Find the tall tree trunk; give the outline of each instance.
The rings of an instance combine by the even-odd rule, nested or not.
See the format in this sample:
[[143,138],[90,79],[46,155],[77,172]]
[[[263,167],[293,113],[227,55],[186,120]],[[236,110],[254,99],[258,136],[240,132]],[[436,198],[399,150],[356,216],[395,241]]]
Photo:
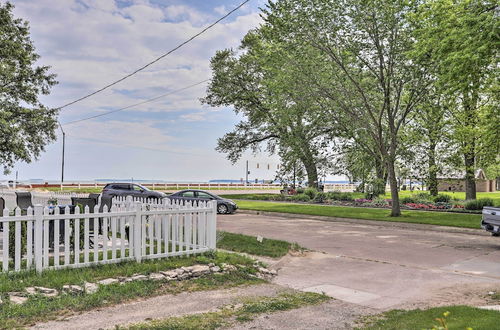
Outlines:
[[392,206],[391,212],[391,216],[396,217],[400,216],[401,214],[400,206],[399,201],[399,196],[397,180],[395,172],[394,163],[395,162],[388,159],[387,162],[387,166],[389,182],[391,192]]
[[302,162],[304,166],[307,174],[308,180],[308,185],[309,187],[318,188],[318,173],[316,165],[314,161],[306,160]]
[[466,196],[466,200],[472,199],[476,199],[476,195],[475,172],[475,161],[474,152],[467,152],[464,154],[465,168],[465,184]]
[[387,181],[387,173],[385,165],[384,167],[384,163],[381,159],[377,158],[375,160],[376,182],[374,183],[374,187],[373,192],[376,196],[385,194],[385,190]]
[[437,176],[436,153],[436,142],[431,139],[428,150],[428,189],[431,195],[433,196],[437,196],[438,194],[438,183]]

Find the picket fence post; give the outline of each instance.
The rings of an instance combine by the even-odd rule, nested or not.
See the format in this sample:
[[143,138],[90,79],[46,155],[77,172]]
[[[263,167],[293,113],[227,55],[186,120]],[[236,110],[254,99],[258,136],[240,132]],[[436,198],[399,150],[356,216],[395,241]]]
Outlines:
[[34,220],[35,226],[34,245],[35,249],[34,250],[35,266],[36,272],[40,273],[43,268],[43,251],[42,246],[43,238],[42,234],[43,228],[43,205],[38,204],[34,206]]
[[142,254],[142,247],[141,249],[142,241],[142,208],[142,204],[140,201],[136,201],[135,204],[135,209],[136,213],[134,223],[133,229],[134,231],[134,255],[136,262],[141,262]]
[[215,201],[211,201],[212,205],[212,210],[210,218],[209,230],[208,235],[209,233],[209,241],[210,243],[208,247],[211,249],[216,249],[216,228],[217,208],[217,202]]

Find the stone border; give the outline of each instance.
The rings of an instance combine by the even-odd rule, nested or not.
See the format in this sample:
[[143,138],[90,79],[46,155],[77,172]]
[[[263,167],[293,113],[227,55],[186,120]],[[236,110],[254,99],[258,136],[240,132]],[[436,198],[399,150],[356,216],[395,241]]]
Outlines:
[[[85,282],[83,286],[77,285],[63,285],[61,292],[55,289],[36,286],[32,287],[26,287],[24,292],[11,292],[7,293],[8,299],[11,303],[19,305],[23,304],[28,300],[30,296],[37,295],[48,297],[56,297],[62,294],[82,295],[83,294],[93,294],[97,292],[100,286],[104,286],[116,284],[123,285],[130,282],[139,281],[180,281],[212,274],[223,274],[247,267],[243,265],[231,265],[223,263],[219,266],[211,263],[207,265],[199,264],[191,266],[178,268],[149,274],[150,275],[136,274],[129,277],[124,277],[108,278],[100,280],[95,283],[91,282]],[[255,262],[253,266],[257,271],[256,275],[251,274],[252,277],[268,280],[277,275],[276,271],[261,267],[259,263]],[[0,305],[4,304],[0,296]]]

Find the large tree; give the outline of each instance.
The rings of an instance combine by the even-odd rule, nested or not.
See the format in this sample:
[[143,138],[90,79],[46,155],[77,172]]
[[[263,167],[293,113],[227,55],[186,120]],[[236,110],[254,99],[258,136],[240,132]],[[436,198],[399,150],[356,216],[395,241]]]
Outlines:
[[226,153],[231,161],[236,162],[245,150],[259,151],[263,143],[267,143],[267,151],[271,153],[280,153],[284,160],[300,161],[306,172],[309,186],[318,187],[318,166],[325,159],[321,151],[325,141],[322,137],[331,130],[324,122],[320,109],[315,103],[300,75],[299,69],[295,64],[296,58],[293,50],[281,48],[280,43],[268,42],[260,30],[248,32],[237,52],[229,49],[218,51],[211,60],[212,78],[207,91],[207,96],[201,101],[212,106],[232,106],[235,112],[243,116],[243,120],[236,125],[233,131],[228,133],[218,140],[217,150]]
[[[498,88],[498,77],[499,24],[498,15],[499,5],[497,0],[430,0],[421,5],[415,17],[417,28],[415,35],[417,42],[414,53],[416,59],[427,66],[436,77],[436,86],[442,93],[442,101],[448,109],[453,136],[461,160],[458,165],[465,170],[466,190],[466,199],[476,199],[475,170],[479,164],[486,166],[495,159],[498,148],[499,133],[486,118],[498,118],[499,105],[497,96],[493,91]],[[490,153],[483,156],[483,152]]]
[[55,139],[55,131],[57,127],[56,110],[47,108],[39,100],[39,96],[43,94],[49,94],[50,88],[56,83],[54,74],[49,74],[49,66],[38,66],[36,63],[39,58],[30,39],[28,23],[21,19],[13,17],[12,11],[13,7],[9,2],[0,6],[0,163],[6,172],[18,161],[30,162],[38,157],[44,149],[45,145]]
[[313,77],[309,83],[316,85],[320,95],[331,103],[331,115],[335,116],[339,113],[355,122],[377,148],[386,167],[392,196],[391,216],[400,216],[398,186],[395,169],[395,164],[401,144],[400,133],[407,121],[409,115],[421,101],[427,86],[424,71],[407,57],[407,53],[413,47],[412,28],[407,19],[408,15],[416,9],[416,5],[411,1],[399,0],[384,1],[372,0],[283,0],[275,3],[269,2],[264,23],[271,28],[276,39],[290,41],[298,39],[320,51],[329,62],[323,68],[324,74]]

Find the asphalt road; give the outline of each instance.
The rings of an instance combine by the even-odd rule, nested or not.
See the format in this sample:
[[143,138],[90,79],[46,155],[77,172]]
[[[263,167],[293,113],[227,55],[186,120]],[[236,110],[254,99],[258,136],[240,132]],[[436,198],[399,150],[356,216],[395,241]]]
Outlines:
[[289,256],[273,266],[279,274],[274,283],[306,291],[324,292],[332,297],[348,302],[377,309],[407,308],[432,305],[461,304],[484,304],[483,297],[491,290],[500,291],[500,239],[480,231],[448,232],[433,226],[411,226],[411,228],[395,227],[383,222],[364,223],[330,222],[299,218],[246,214],[242,212],[218,217],[218,229],[228,231],[296,242],[309,249],[316,251],[300,257]]

